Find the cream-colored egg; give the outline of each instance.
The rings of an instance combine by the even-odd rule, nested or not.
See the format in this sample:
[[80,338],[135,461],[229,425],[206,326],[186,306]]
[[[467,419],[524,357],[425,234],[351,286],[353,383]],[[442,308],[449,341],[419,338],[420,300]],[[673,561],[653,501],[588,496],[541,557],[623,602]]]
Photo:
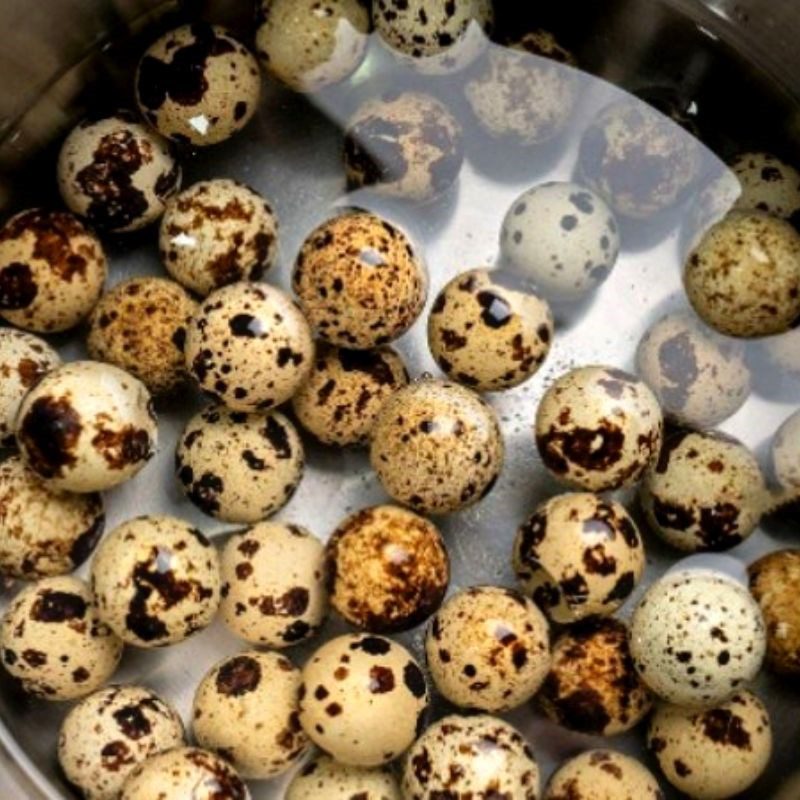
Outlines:
[[777,217],[789,220],[797,220],[800,215],[800,172],[774,155],[761,152],[742,153],[731,162],[731,169],[743,190],[736,203],[735,208],[746,211],[763,211]]
[[784,422],[776,433],[771,446],[771,456],[774,473],[780,485],[788,490],[800,489],[800,411],[797,411]]
[[355,797],[365,800],[401,800],[400,789],[391,767],[366,768],[350,766],[338,763],[326,755],[321,755],[308,762],[295,776],[286,790],[285,800],[318,800],[323,797],[327,800],[351,800]]

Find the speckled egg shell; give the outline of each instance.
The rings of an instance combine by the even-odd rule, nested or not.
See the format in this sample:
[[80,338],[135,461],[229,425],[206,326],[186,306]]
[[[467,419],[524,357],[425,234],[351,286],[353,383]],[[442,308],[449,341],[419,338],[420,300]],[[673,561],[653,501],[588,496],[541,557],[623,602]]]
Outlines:
[[323,6],[316,0],[261,0],[259,7],[258,26],[256,34],[256,47],[257,53],[268,72],[297,92],[315,92],[344,81],[359,67],[366,53],[371,27],[368,5],[358,0],[330,0]]
[[775,435],[771,447],[771,456],[774,473],[779,484],[786,489],[800,489],[800,409],[784,422]]
[[422,728],[429,700],[424,674],[410,653],[402,646],[386,638],[370,635],[344,635],[329,641],[314,653],[303,669],[303,684],[300,691],[300,723],[313,742],[337,760],[348,765],[373,767],[388,763],[408,749]]
[[0,328],[0,447],[13,447],[15,443],[14,433],[16,416],[23,399],[29,390],[46,374],[61,364],[61,359],[57,352],[43,340],[31,334],[9,328]]
[[628,646],[628,630],[626,624],[615,619],[597,619],[583,622],[563,632],[554,644],[552,665],[537,699],[538,705],[551,720],[568,729],[582,734],[612,736],[625,732],[636,727],[652,708],[652,695],[635,671]]
[[135,79],[136,99],[143,117],[162,135],[176,142],[201,146],[216,144],[229,138],[246,125],[256,111],[260,99],[261,79],[257,61],[247,48],[219,27],[198,22],[180,27],[164,35],[151,45],[140,60]]
[[187,325],[197,310],[197,303],[177,284],[169,280],[155,277],[132,278],[117,285],[103,296],[91,314],[87,346],[89,356],[95,360],[110,363],[125,370],[143,382],[150,392],[157,395],[168,393],[183,385],[188,377],[185,366],[184,349]]
[[639,583],[645,569],[645,552],[637,527],[622,505],[590,493],[573,493],[556,496],[542,504],[518,531],[513,550],[513,566],[521,587],[555,622],[566,624],[590,617],[610,615],[624,603]]
[[0,623],[0,653],[3,666],[10,675],[20,681],[24,690],[31,695],[53,701],[75,699],[90,694],[108,680],[117,668],[124,645],[99,618],[88,587],[84,582],[72,577],[48,577],[25,588],[11,601]]
[[742,585],[723,574],[705,570],[686,570],[666,575],[651,586],[634,611],[631,623],[630,647],[635,666],[641,677],[654,693],[669,703],[689,708],[707,708],[724,702],[757,675],[761,667],[766,647],[766,631],[760,608]]
[[17,441],[22,455],[28,465],[54,489],[79,492],[103,491],[120,484],[137,474],[156,452],[158,431],[149,393],[141,382],[117,367],[90,361],[75,361],[57,368],[44,377],[23,400],[17,419]]
[[766,153],[753,152],[741,154],[732,161],[730,167],[742,190],[735,207],[745,211],[762,211],[777,217],[788,220],[796,224],[800,219],[800,172],[774,155]]
[[465,798],[500,797],[510,800],[535,800],[539,797],[540,775],[538,764],[527,742],[517,729],[499,718],[483,714],[469,717],[454,715],[447,716],[430,726],[411,748],[404,761],[402,779],[403,797],[413,800],[441,797]]
[[663,416],[656,397],[644,382],[621,370],[610,367],[590,366],[573,370],[560,377],[546,392],[538,408],[535,425],[536,444],[544,464],[555,477],[576,488],[599,492],[635,485],[659,453],[663,436]]
[[478,395],[451,382],[423,379],[395,393],[382,407],[372,431],[370,460],[384,488],[391,497],[421,513],[444,514],[468,507],[482,499],[491,491],[502,467],[504,456],[504,444],[496,414]]
[[510,710],[524,704],[539,690],[550,666],[550,640],[547,620],[535,605],[513,590],[497,587],[481,586],[463,590],[447,601],[431,622],[426,633],[425,647],[428,666],[436,687],[443,696],[457,706],[496,713]]
[[751,386],[751,375],[745,359],[745,350],[740,342],[720,337],[703,327],[687,312],[676,312],[663,317],[650,327],[639,343],[636,359],[638,373],[657,396],[666,415],[681,424],[702,428],[716,426],[737,412],[749,397]]
[[116,232],[127,232],[141,229],[154,222],[163,214],[166,202],[179,190],[181,179],[181,170],[166,140],[142,123],[131,112],[119,112],[109,117],[85,120],[75,127],[63,143],[58,160],[57,174],[61,195],[68,208],[99,228]]
[[242,411],[269,410],[289,400],[309,374],[313,363],[314,344],[308,322],[290,296],[279,289],[264,283],[239,282],[216,290],[202,304],[199,312],[188,327],[185,351],[187,365],[203,391],[233,410]]
[[318,800],[323,797],[327,800],[353,800],[354,796],[360,800],[401,800],[400,789],[391,767],[365,768],[349,766],[337,763],[327,756],[321,755],[306,764],[295,776],[286,791],[285,800]]
[[302,442],[293,424],[279,412],[251,413],[229,411],[221,406],[209,406],[190,419],[177,445],[175,460],[177,478],[190,501],[206,514],[228,522],[253,523],[271,516],[290,500],[302,479],[305,461]]
[[105,520],[103,500],[100,494],[71,494],[51,491],[19,456],[12,456],[0,464],[0,574],[28,580],[69,573],[81,565],[90,555],[102,534]]
[[554,334],[554,321],[549,305],[532,292],[521,291],[503,284],[494,273],[486,270],[473,270],[459,275],[446,285],[435,300],[428,322],[428,341],[433,357],[449,378],[480,391],[497,391],[521,385],[537,372],[549,354]]
[[192,715],[193,733],[199,745],[226,758],[243,777],[257,779],[269,778],[287,771],[308,749],[310,742],[298,723],[298,692],[301,682],[300,671],[284,656],[274,653],[250,651],[225,659],[213,667],[202,680],[195,694]]
[[154,755],[184,744],[184,728],[180,717],[170,705],[148,689],[136,686],[113,686],[97,692],[84,699],[70,711],[61,726],[58,739],[58,761],[65,775],[71,784],[79,789],[87,800],[116,800],[126,779],[135,767]]
[[405,233],[396,226],[369,212],[355,211],[341,214],[316,228],[304,242],[296,261],[292,278],[293,287],[310,322],[322,339],[341,347],[366,349],[386,344],[398,338],[412,326],[422,311],[427,294],[427,275],[423,264]]
[[212,620],[219,604],[220,584],[218,556],[213,546],[200,531],[178,518],[163,516],[145,516],[128,521],[115,528],[101,543],[91,564],[91,583],[100,618],[127,643],[144,648],[158,647],[176,643],[207,626]]
[[766,769],[772,753],[772,733],[767,708],[752,692],[743,691],[736,694],[725,704],[705,711],[694,711],[664,704],[657,708],[650,722],[647,740],[648,747],[655,756],[665,777],[680,792],[696,800],[725,800],[746,791]]
[[344,160],[348,184],[351,189],[368,187],[381,195],[422,203],[433,201],[444,193],[457,181],[464,158],[461,125],[444,104],[432,96],[414,92],[392,93],[369,100],[359,108],[349,122],[345,137]]
[[100,297],[107,272],[107,262],[101,243],[77,218],[66,212],[32,209],[16,214],[0,228],[0,316],[14,326],[38,333],[52,333],[65,331],[76,326],[88,315]]
[[787,222],[760,212],[734,212],[711,228],[688,258],[684,275],[684,283],[689,300],[701,318],[712,327],[724,334],[744,338],[756,338],[784,333],[800,320],[800,234]]
[[252,188],[232,180],[219,178],[192,184],[168,203],[160,228],[159,245],[162,263],[173,278],[187,288],[202,296],[229,284],[244,280],[260,280],[276,261],[278,250],[278,221],[270,204]]
[[328,594],[326,586],[323,544],[304,528],[293,524],[279,523],[262,523],[232,536],[226,543],[221,556],[222,595],[220,614],[223,621],[234,634],[255,645],[263,645],[279,649],[291,646],[311,637],[318,632],[328,613]]
[[651,528],[670,545],[686,552],[725,551],[741,543],[753,533],[761,518],[766,500],[766,485],[756,458],[743,444],[726,435],[711,431],[695,432],[681,429],[666,438],[659,461],[646,473],[640,488],[641,504]]
[[768,338],[761,343],[765,354],[772,366],[785,373],[796,380],[800,378],[800,327],[780,335]]
[[359,511],[345,519],[332,534],[326,546],[326,560],[332,607],[354,627],[373,632],[386,633],[411,629],[425,620],[438,609],[446,593],[450,577],[449,557],[440,533],[432,523],[408,510],[392,506],[377,506]]

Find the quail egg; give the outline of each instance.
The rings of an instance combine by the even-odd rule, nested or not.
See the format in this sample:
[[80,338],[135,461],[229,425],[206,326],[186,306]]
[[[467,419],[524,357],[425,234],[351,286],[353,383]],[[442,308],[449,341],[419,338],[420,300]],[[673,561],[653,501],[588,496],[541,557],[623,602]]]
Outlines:
[[771,448],[771,455],[773,470],[779,484],[786,489],[800,489],[800,409],[784,422],[774,437]]
[[741,186],[741,194],[736,202],[736,208],[746,211],[762,211],[777,217],[788,220],[794,224],[800,221],[800,172],[774,155],[761,152],[749,152],[740,155],[731,162],[731,170]]
[[446,106],[432,96],[415,92],[392,92],[363,103],[349,122],[345,137],[344,154],[345,169],[349,187],[353,189],[368,187],[381,195],[423,203],[433,201],[457,182],[464,158],[461,126]]
[[427,272],[406,234],[394,225],[369,212],[350,210],[322,224],[308,236],[297,257],[292,278],[293,287],[310,322],[322,339],[341,347],[367,349],[388,343],[404,334],[421,314],[427,294]]
[[177,478],[190,501],[206,514],[228,522],[253,523],[269,517],[287,503],[299,485],[304,469],[304,453],[301,440],[293,424],[279,412],[234,412],[219,406],[209,406],[190,419],[177,445],[175,460]]
[[555,622],[566,624],[590,617],[610,615],[624,603],[639,583],[645,568],[645,552],[637,527],[622,505],[589,493],[570,493],[554,497],[539,506],[518,531],[513,550],[513,566],[521,587]]
[[122,654],[123,644],[99,618],[88,587],[83,581],[68,576],[44,578],[22,590],[10,603],[0,623],[0,654],[3,666],[11,676],[18,679],[27,693],[48,700],[69,700],[85,696],[96,690],[109,679],[116,669]]
[[198,146],[212,145],[226,140],[244,127],[256,111],[260,98],[261,80],[257,61],[250,51],[221,27],[196,22],[168,32],[151,45],[140,60],[135,79],[136,98],[142,115],[160,134],[176,142]]
[[432,308],[428,323],[428,341],[433,357],[449,378],[480,391],[497,391],[521,385],[537,372],[549,354],[554,334],[554,321],[549,305],[534,293],[520,290],[506,284],[498,274],[485,270],[474,270],[457,275],[439,294]]
[[58,182],[62,198],[69,209],[99,228],[116,232],[127,232],[141,229],[154,222],[163,214],[166,202],[179,190],[181,179],[181,170],[166,140],[143,124],[131,112],[118,112],[108,117],[85,120],[75,127],[63,143],[58,160]]
[[173,278],[188,289],[204,297],[216,289],[243,280],[259,280],[274,266],[278,251],[278,220],[270,204],[252,188],[232,180],[219,178],[196,183],[182,192],[168,203],[160,228],[159,244],[162,263]]
[[689,204],[681,232],[681,253],[685,256],[694,250],[711,227],[722,220],[734,209],[742,193],[742,186],[732,171],[721,166],[717,171],[713,172]]
[[537,699],[538,705],[551,720],[568,729],[582,734],[612,736],[631,730],[648,714],[652,706],[652,696],[636,672],[630,655],[627,625],[621,621],[609,618],[585,621],[568,629],[554,643],[552,665]]
[[745,792],[767,768],[772,752],[772,733],[768,712],[761,700],[749,691],[742,691],[733,695],[727,703],[711,709],[698,711],[664,704],[657,707],[649,725],[647,743],[669,783],[681,792],[694,800],[724,800]]
[[27,464],[53,489],[78,492],[91,492],[107,490],[135,476],[155,453],[158,433],[149,393],[141,382],[117,367],[90,361],[76,361],[61,366],[48,373],[25,397],[18,414],[16,435],[20,451]]
[[91,565],[91,583],[100,618],[126,643],[144,648],[160,647],[181,641],[211,623],[219,605],[220,583],[218,556],[214,547],[200,531],[179,519],[166,516],[143,516],[118,525],[100,544]]
[[392,393],[408,385],[409,375],[402,356],[391,347],[385,346],[371,350],[351,350],[334,347],[320,340],[316,346],[315,359],[309,376],[291,400],[295,416],[303,428],[324,444],[341,446],[366,445],[380,408]]
[[503,720],[489,715],[481,714],[474,716],[449,715],[429,727],[413,746],[404,760],[402,782],[404,796],[410,800],[426,800],[430,798],[451,798],[458,800],[481,797],[514,800],[535,800],[539,797],[540,773],[536,759],[526,741],[519,731]]
[[372,432],[370,460],[386,492],[395,500],[421,513],[446,514],[465,508],[483,499],[492,489],[500,473],[504,457],[504,444],[496,413],[478,395],[453,383],[425,378],[397,392],[382,406]]
[[550,666],[550,640],[547,620],[535,604],[510,589],[480,585],[463,590],[447,601],[428,626],[425,642],[427,664],[436,687],[445,698],[457,706],[496,713],[508,711],[525,703],[539,690]]
[[576,300],[598,288],[608,278],[616,263],[620,248],[620,238],[616,220],[605,202],[595,193],[575,183],[546,183],[526,191],[516,199],[506,215],[501,232],[501,251],[509,269],[523,279],[532,283],[546,296],[563,301]]
[[14,215],[0,229],[0,316],[14,326],[38,333],[53,333],[65,331],[76,326],[89,314],[101,295],[107,272],[107,261],[100,242],[77,218],[66,212],[31,209]]
[[401,800],[400,789],[391,767],[366,768],[349,766],[337,763],[327,756],[321,755],[309,762],[296,774],[286,790],[285,800],[318,800],[323,796],[327,800],[352,800],[357,797],[361,800]]
[[761,341],[763,351],[771,365],[795,380],[800,379],[800,327],[778,336],[774,336]]
[[54,491],[47,487],[35,473],[27,467],[19,456],[13,456],[0,463],[0,574],[28,580],[69,573],[84,563],[95,547],[103,531],[105,521],[103,500],[100,494],[73,494]]
[[220,611],[221,619],[233,633],[250,643],[280,649],[296,644],[317,634],[328,613],[328,594],[326,586],[323,544],[306,529],[290,523],[261,523],[231,536],[226,543],[221,556],[222,597]]
[[536,441],[540,455],[546,467],[555,477],[572,486],[590,491],[602,492],[635,485],[659,454],[663,436],[663,417],[658,401],[646,384],[632,375],[613,367],[589,366],[573,370],[561,376],[546,392],[538,408],[535,425]]
[[338,761],[348,765],[371,767],[389,763],[410,747],[423,724],[429,700],[424,674],[410,653],[402,646],[388,639],[372,635],[346,635],[330,640],[313,654],[303,669],[303,682],[300,692],[300,723],[314,743]]
[[723,703],[758,674],[765,654],[766,632],[763,617],[757,604],[741,584],[721,573],[694,568],[667,574],[650,587],[635,609],[631,623],[630,649],[634,664],[642,679],[654,693],[667,702],[688,708],[706,708]]
[[236,411],[265,411],[280,405],[290,399],[308,375],[313,365],[314,344],[308,323],[294,301],[282,290],[264,283],[239,282],[219,289],[209,295],[188,327],[185,350],[186,364],[203,391]]
[[195,694],[192,715],[193,734],[199,745],[226,758],[243,777],[258,779],[269,778],[287,771],[308,749],[309,741],[300,726],[298,718],[298,691],[301,683],[300,672],[285,656],[274,653],[252,651],[230,657],[215,665],[202,680]]
[[170,705],[148,689],[137,686],[113,686],[88,696],[71,709],[61,726],[58,739],[58,760],[66,778],[89,800],[116,800],[126,779],[135,767],[154,755],[182,745],[184,741],[184,728],[180,717]]

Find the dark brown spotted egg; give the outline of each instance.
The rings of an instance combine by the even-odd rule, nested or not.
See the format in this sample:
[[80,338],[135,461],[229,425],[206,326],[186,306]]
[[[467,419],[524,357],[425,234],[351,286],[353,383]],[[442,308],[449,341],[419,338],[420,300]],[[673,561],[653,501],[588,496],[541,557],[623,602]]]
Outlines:
[[302,757],[309,747],[309,741],[298,721],[298,694],[301,681],[300,672],[286,656],[268,652],[248,651],[225,659],[214,666],[203,678],[195,693],[192,714],[192,727],[194,736],[199,745],[226,758],[244,778],[266,779],[287,771]]
[[32,209],[16,214],[0,228],[0,316],[14,326],[38,333],[52,333],[65,331],[74,327],[87,317],[101,295],[107,272],[107,261],[100,241],[74,216],[66,212]]
[[422,311],[427,294],[427,275],[424,265],[405,233],[393,224],[372,213],[364,211],[347,211],[319,226],[308,236],[299,253],[293,271],[292,284],[307,317],[319,337],[337,346],[358,349],[367,349],[387,344],[403,335],[414,323]]
[[537,411],[535,430],[537,446],[544,464],[555,477],[572,486],[589,491],[602,492],[631,486],[638,482],[650,464],[658,457],[663,435],[663,415],[656,397],[643,381],[619,369],[601,366],[588,366],[565,373],[546,392]]
[[344,635],[327,642],[313,654],[303,669],[300,693],[300,721],[304,730],[315,744],[338,761],[346,765],[372,767],[389,763],[407,750],[422,729],[429,700],[424,674],[410,653],[401,645],[386,638],[372,635]]
[[266,283],[238,282],[217,290],[206,298],[188,328],[185,349],[187,366],[203,391],[237,411],[265,411],[280,405],[290,399],[306,378],[313,365],[314,344],[308,323],[295,302],[283,291]]
[[395,632],[410,629],[424,621],[438,609],[446,593],[450,577],[449,557],[442,537],[435,525],[410,511],[394,506],[376,506],[359,511],[345,519],[332,534],[326,546],[326,564],[333,608],[351,624],[360,629],[375,632]]
[[213,546],[201,532],[182,520],[166,516],[144,516],[122,523],[104,539],[97,551],[91,565],[91,583],[100,618],[125,642],[143,648],[152,648],[177,643],[205,627],[212,621],[219,603],[220,583],[218,556]]
[[267,413],[231,411],[217,404],[207,407],[190,419],[178,442],[175,457],[176,475],[188,499],[206,514],[227,522],[254,523],[271,516],[290,500],[302,478],[305,460],[302,442],[293,424],[283,415],[275,411]]
[[426,800],[439,797],[466,800],[473,798],[508,798],[512,800],[538,800],[540,787],[540,773],[536,758],[521,733],[508,723],[496,717],[481,714],[469,717],[451,714],[431,725],[412,747],[404,760],[402,779],[403,796],[409,800]]
[[116,800],[125,781],[135,767],[157,754],[184,744],[184,728],[180,717],[173,707],[150,690],[139,686],[125,685],[106,688],[92,694],[73,707],[61,725],[58,740],[58,760],[66,778],[90,800]]
[[635,727],[650,712],[653,702],[651,693],[639,677],[633,665],[628,643],[628,630],[626,624],[615,619],[595,619],[580,623],[563,632],[554,643],[552,665],[537,699],[538,705],[551,720],[568,729],[582,734],[612,736],[625,732]]
[[136,99],[143,117],[163,136],[177,142],[199,146],[216,144],[229,138],[246,125],[256,111],[260,99],[261,81],[258,63],[250,51],[221,27],[199,22],[169,31],[151,45],[141,58],[136,74]]
[[761,152],[749,152],[740,154],[731,162],[730,167],[741,188],[741,193],[735,203],[737,209],[763,211],[777,217],[788,220],[796,224],[800,219],[800,172],[773,154]]
[[449,378],[480,391],[497,391],[521,385],[538,371],[549,353],[554,333],[554,320],[548,303],[531,292],[522,292],[505,283],[489,270],[473,270],[456,276],[439,294],[432,308],[428,323],[428,341],[434,359]]
[[728,702],[715,708],[699,711],[663,704],[658,706],[649,724],[647,743],[668,782],[686,796],[700,800],[723,800],[740,795],[751,787],[766,769],[772,754],[772,731],[768,711],[760,699],[748,690],[733,695]]
[[337,763],[328,756],[321,755],[308,762],[295,776],[287,788],[284,800],[319,800],[322,796],[327,800],[352,800],[357,797],[361,800],[401,800],[400,790],[391,766],[372,768],[355,767]]
[[181,170],[167,141],[129,112],[118,112],[112,116],[85,120],[75,127],[63,143],[58,160],[58,183],[63,200],[69,209],[99,228],[120,233],[138,230],[154,222],[163,214],[166,202],[180,189]]
[[85,696],[102,686],[114,674],[122,654],[123,643],[99,618],[89,587],[82,581],[72,577],[49,577],[41,580],[22,590],[10,603],[0,623],[0,657],[4,668],[13,677],[19,680],[26,693],[48,700],[69,700]]
[[326,585],[324,545],[305,528],[289,523],[262,523],[230,536],[221,554],[222,597],[219,614],[229,630],[249,643],[279,649],[294,645],[315,635],[322,626],[328,611],[328,593]]
[[28,465],[53,489],[77,492],[91,492],[107,490],[135,476],[156,453],[158,431],[149,393],[140,381],[117,367],[92,361],[76,361],[64,365],[47,374],[26,396],[18,413],[16,435],[21,454]]
[[542,504],[518,530],[513,551],[513,566],[521,587],[555,622],[566,624],[590,617],[610,615],[626,601],[642,578],[646,562],[643,544],[635,523],[620,503],[589,493],[571,493],[554,497]]

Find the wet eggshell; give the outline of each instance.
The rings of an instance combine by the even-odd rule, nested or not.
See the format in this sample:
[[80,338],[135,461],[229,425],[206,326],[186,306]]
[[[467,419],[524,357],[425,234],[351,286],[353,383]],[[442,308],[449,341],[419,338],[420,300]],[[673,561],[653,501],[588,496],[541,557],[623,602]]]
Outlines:
[[251,413],[230,411],[221,406],[211,405],[190,419],[177,444],[175,460],[176,475],[188,499],[206,514],[227,522],[254,523],[271,516],[290,500],[302,479],[305,461],[302,442],[293,424],[279,412]]
[[160,228],[159,243],[161,261],[171,276],[188,289],[204,297],[216,289],[243,280],[259,280],[274,266],[278,252],[278,220],[270,204],[252,188],[229,179],[219,178],[195,183],[168,202]]
[[778,483],[787,490],[800,489],[800,410],[789,417],[781,426],[775,435],[771,447],[771,455],[773,470]]
[[211,623],[219,605],[220,583],[218,556],[213,546],[200,531],[179,519],[166,516],[145,516],[128,521],[115,528],[100,544],[91,565],[91,583],[100,618],[127,643],[144,649],[176,644]]
[[57,174],[61,196],[69,209],[99,228],[121,233],[138,230],[154,222],[163,214],[166,202],[180,189],[181,170],[166,140],[142,123],[131,112],[119,112],[109,117],[85,120],[75,127],[63,143],[58,160]]
[[764,352],[772,365],[796,380],[800,379],[800,327],[778,336],[774,336],[764,340],[761,344]]
[[658,455],[663,438],[663,417],[658,401],[646,384],[634,376],[613,367],[589,366],[573,370],[561,376],[546,392],[538,408],[535,425],[536,443],[544,464],[558,479],[576,488],[599,492],[627,487],[635,484]]
[[123,643],[99,618],[89,587],[83,581],[70,577],[49,577],[32,584],[16,595],[7,608],[0,625],[0,653],[3,666],[11,676],[18,679],[26,693],[51,701],[75,699],[90,694],[107,681],[115,671],[122,654]]
[[135,476],[156,453],[158,430],[149,392],[141,382],[117,367],[90,361],[75,361],[57,368],[44,377],[25,397],[18,414],[16,435],[20,451],[27,464],[52,488],[65,491],[90,492],[107,490]]
[[301,683],[300,672],[286,656],[274,653],[250,651],[227,658],[214,666],[201,681],[194,696],[192,722],[194,736],[199,745],[224,757],[244,778],[265,779],[286,772],[304,755],[310,744],[300,726],[298,716],[298,691]]
[[645,551],[637,526],[621,504],[589,493],[571,493],[554,497],[542,504],[518,531],[513,550],[513,566],[521,587],[556,623],[567,624],[589,617],[610,615],[624,603],[641,580],[645,567]]
[[154,755],[184,744],[184,728],[180,717],[170,705],[148,689],[141,686],[110,686],[91,695],[72,708],[60,728],[58,742],[58,761],[67,779],[80,790],[87,800],[116,800],[126,779],[135,767]]
[[731,169],[741,188],[741,194],[735,204],[736,208],[745,211],[761,211],[796,223],[800,218],[800,172],[774,155],[760,152],[752,152],[739,155],[731,163]]
[[386,491],[393,499],[421,513],[444,514],[465,508],[480,501],[491,491],[502,467],[504,456],[504,444],[497,417],[492,408],[470,390],[446,381],[423,379],[395,393],[382,407],[372,431],[370,461]]
[[100,241],[74,216],[66,212],[31,209],[12,216],[0,229],[0,316],[14,326],[37,333],[53,333],[65,331],[78,325],[90,312],[100,297],[107,273],[107,260]]
[[351,800],[355,797],[361,800],[401,800],[400,789],[391,767],[369,768],[354,767],[337,763],[327,756],[321,755],[309,762],[297,773],[287,788],[284,800],[319,800],[322,796],[327,800]]
[[222,597],[219,614],[230,631],[250,643],[280,649],[294,645],[315,635],[326,618],[328,610],[328,595],[325,578],[324,545],[304,528],[293,524],[279,523],[261,523],[234,535],[227,541],[221,555]]
[[238,411],[269,410],[289,400],[309,374],[313,363],[314,344],[308,323],[293,299],[282,290],[264,283],[238,282],[217,290],[207,297],[188,327],[185,352],[187,366],[204,392],[222,402],[230,409]]
[[180,27],[164,35],[151,45],[140,60],[135,77],[136,98],[142,115],[160,134],[176,142],[198,146],[212,145],[228,139],[247,124],[258,107],[261,90],[261,79],[257,61],[247,48],[220,27],[198,22]]
[[550,640],[547,620],[534,604],[515,591],[498,587],[480,586],[464,590],[448,600],[428,626],[425,643],[427,664],[436,687],[443,696],[457,706],[495,713],[507,711],[525,704],[540,688],[550,668]]
[[766,769],[772,753],[772,732],[767,709],[757,696],[746,690],[733,695],[725,705],[702,711],[694,711],[664,704],[658,706],[649,724],[647,743],[669,783],[694,800],[725,800],[746,791]]
[[683,570],[663,577],[650,587],[635,609],[631,623],[630,647],[635,666],[641,677],[654,693],[667,702],[688,708],[707,708],[724,702],[757,675],[763,662],[766,646],[765,624],[759,607],[742,585],[723,574],[705,570]]
[[303,684],[300,691],[300,721],[307,734],[317,746],[344,764],[371,767],[389,763],[410,747],[423,724],[429,700],[424,674],[412,656],[403,646],[383,637],[371,635],[346,635],[330,640],[313,654],[303,669]]
[[389,343],[404,334],[419,317],[426,299],[428,282],[425,268],[405,233],[396,226],[369,212],[350,210],[318,226],[307,238],[298,254],[292,277],[292,284],[311,325],[322,339],[341,347],[367,349]]
[[532,292],[520,291],[505,285],[498,276],[487,270],[474,270],[459,274],[443,288],[433,305],[428,322],[428,341],[433,358],[449,378],[480,391],[497,391],[521,385],[537,372],[549,354],[554,334],[554,320],[548,304]]

